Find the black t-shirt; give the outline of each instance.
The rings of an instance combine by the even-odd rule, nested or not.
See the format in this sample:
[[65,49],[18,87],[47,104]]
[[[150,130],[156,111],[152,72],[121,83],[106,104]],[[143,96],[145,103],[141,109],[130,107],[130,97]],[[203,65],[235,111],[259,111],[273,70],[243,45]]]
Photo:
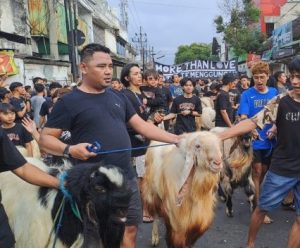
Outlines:
[[222,116],[220,111],[222,110],[226,110],[229,118],[232,122],[232,108],[229,97],[229,93],[223,90],[220,90],[220,92],[216,99],[215,104],[216,115],[215,122],[216,127],[227,127],[227,125],[224,120]]
[[272,156],[272,160],[270,170],[275,173],[282,176],[291,177],[300,177],[300,155],[299,151],[300,143],[300,103],[295,101],[288,95],[281,99],[279,103],[277,117],[276,122],[277,130],[277,144],[274,151]]
[[[22,98],[11,97],[10,99],[10,103],[14,108],[16,112],[19,112],[23,110],[26,104],[24,99]],[[16,117],[15,122],[21,123],[23,117],[19,117],[16,113]]]
[[[142,119],[146,121],[149,117],[150,113],[149,111],[147,112],[145,107],[143,105],[142,100],[145,96],[141,93],[142,94],[135,93],[128,89],[125,89],[123,92],[133,106],[136,112]],[[131,142],[132,147],[134,148],[138,147],[147,146],[149,145],[150,141],[146,139],[137,133],[133,128],[128,125],[127,126],[128,134],[129,134]],[[132,157],[135,157],[143,155],[146,153],[146,149],[140,149],[136,150],[133,150],[131,153]]]
[[25,148],[25,144],[31,142],[33,139],[31,134],[19,123],[15,123],[15,126],[11,128],[3,128],[4,131],[15,146],[24,146]]
[[150,112],[152,113],[156,111],[157,109],[162,108],[163,108],[163,98],[161,94],[161,90],[160,89],[156,87],[146,86],[141,86],[140,89],[147,99],[147,106],[150,107]]
[[48,97],[44,99],[46,100],[42,103],[42,104],[39,115],[42,116],[47,116],[50,112],[50,110],[53,106],[53,102],[51,98]]
[[181,134],[185,132],[192,132],[196,131],[196,129],[195,116],[191,115],[186,115],[186,116],[179,114],[181,111],[188,110],[196,111],[200,114],[202,114],[202,108],[201,103],[199,97],[193,95],[191,98],[187,98],[183,96],[185,95],[180,95],[174,99],[170,112],[173,113],[177,114],[176,122],[174,128],[175,134]]
[[[104,93],[94,94],[85,93],[78,89],[74,90],[60,98],[54,106],[49,116],[46,125],[49,128],[56,128],[64,130],[69,130],[71,134],[71,144],[86,143],[84,142],[92,143],[96,141],[101,144],[101,151],[109,151],[119,149],[127,149],[131,147],[130,139],[127,131],[126,124],[130,119],[136,113],[131,104],[125,95],[108,89]],[[123,169],[125,174],[130,178],[134,177],[133,169],[130,163],[131,151],[126,151],[122,152],[95,156],[87,161],[94,162],[103,161],[107,164],[115,165]],[[78,160],[74,163],[81,163],[85,161]]]
[[167,113],[165,113],[166,115],[169,111],[169,105],[173,100],[171,92],[169,88],[162,86],[164,87],[158,89],[162,92],[161,93],[163,99],[163,103],[162,106],[165,112]]
[[6,134],[0,126],[0,172],[8,171],[10,170],[14,170],[24,165],[25,165],[26,161],[14,145],[9,139]]

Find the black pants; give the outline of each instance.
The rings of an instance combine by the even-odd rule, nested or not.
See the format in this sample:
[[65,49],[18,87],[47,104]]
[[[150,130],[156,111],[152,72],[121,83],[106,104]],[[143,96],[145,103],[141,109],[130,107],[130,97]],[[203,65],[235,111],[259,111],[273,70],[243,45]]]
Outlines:
[[3,248],[11,248],[14,246],[15,242],[14,236],[12,232],[8,222],[8,218],[3,207],[0,200],[0,247]]

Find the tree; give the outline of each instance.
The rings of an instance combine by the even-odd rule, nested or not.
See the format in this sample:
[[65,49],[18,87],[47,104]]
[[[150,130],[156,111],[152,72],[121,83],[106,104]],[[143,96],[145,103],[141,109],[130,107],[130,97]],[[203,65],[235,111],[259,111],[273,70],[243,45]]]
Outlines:
[[211,44],[199,43],[193,43],[190,45],[182,45],[177,48],[177,51],[175,55],[175,64],[179,64],[190,61],[195,60],[202,60],[213,59],[211,58],[217,59],[211,55]]
[[[223,33],[225,42],[234,49],[234,53],[238,56],[246,53],[259,51],[258,50],[261,44],[265,39],[265,35],[256,27],[259,20],[260,13],[259,9],[254,6],[252,0],[224,0],[222,8],[225,16],[219,16],[214,19],[215,24],[217,33]],[[226,23],[225,18],[229,19]]]

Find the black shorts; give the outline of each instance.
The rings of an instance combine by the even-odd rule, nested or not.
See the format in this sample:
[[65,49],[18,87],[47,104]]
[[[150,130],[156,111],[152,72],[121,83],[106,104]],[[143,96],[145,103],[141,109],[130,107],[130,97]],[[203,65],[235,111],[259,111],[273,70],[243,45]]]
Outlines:
[[7,216],[4,209],[0,201],[0,247],[7,248],[11,248],[14,246],[15,242],[14,236],[9,225]]
[[142,206],[140,192],[136,178],[135,178],[128,180],[127,184],[130,189],[132,190],[132,194],[129,205],[127,216],[126,225],[128,226],[132,226],[132,225],[136,226],[141,223],[142,223]]
[[253,163],[261,163],[269,167],[271,163],[272,151],[269,150],[271,149],[264,149],[262,150],[253,150]]

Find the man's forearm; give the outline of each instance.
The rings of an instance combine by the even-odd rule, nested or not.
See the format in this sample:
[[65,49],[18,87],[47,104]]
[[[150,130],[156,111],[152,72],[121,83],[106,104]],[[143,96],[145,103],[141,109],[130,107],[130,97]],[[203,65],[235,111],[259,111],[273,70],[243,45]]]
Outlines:
[[240,122],[236,125],[219,134],[218,135],[221,140],[225,140],[233,137],[241,135],[255,129],[257,127],[255,123],[250,119],[248,119]]
[[59,180],[56,178],[48,174],[36,167],[28,163],[26,163],[26,164],[13,171],[15,174],[21,178],[29,183],[36,185],[47,187],[56,188],[60,187],[59,186]]
[[221,114],[224,121],[227,125],[229,127],[233,126],[232,125],[232,124],[227,113],[227,111],[222,111],[221,109]]
[[161,129],[150,123],[146,123],[140,129],[136,130],[136,131],[144,136],[149,139],[163,142],[172,143],[177,143],[179,140],[177,135],[170,133],[167,132]]
[[55,155],[62,156],[64,150],[66,146],[66,144],[62,142],[58,139],[57,138],[50,135],[45,134],[41,134],[40,137],[39,144],[43,150],[51,154]]
[[34,156],[33,155],[33,151],[32,147],[31,142],[29,142],[25,144],[27,152],[27,156],[30,157]]

